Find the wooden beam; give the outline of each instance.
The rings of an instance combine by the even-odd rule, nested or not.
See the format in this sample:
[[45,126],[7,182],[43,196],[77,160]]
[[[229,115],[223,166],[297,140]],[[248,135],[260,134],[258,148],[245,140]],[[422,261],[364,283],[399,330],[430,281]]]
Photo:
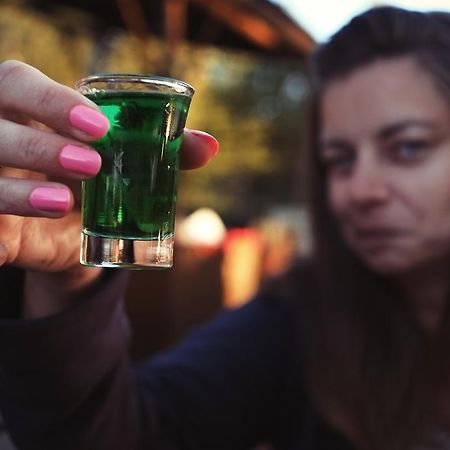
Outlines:
[[[246,0],[239,0],[240,2],[245,4],[253,9],[261,16],[274,25],[283,37],[284,42],[290,47],[308,53],[316,46],[315,40],[289,17],[281,8],[271,4],[265,4],[261,2],[258,4],[253,3]],[[279,14],[276,10],[280,10]]]
[[187,5],[186,0],[164,0],[164,28],[166,44],[165,61],[164,71],[166,75],[172,75],[173,67],[178,49],[180,45],[185,39],[187,26]]
[[147,22],[144,11],[139,1],[140,0],[116,0],[117,5],[122,18],[128,30],[139,38],[141,39],[145,39],[149,36],[149,31]]
[[185,40],[187,25],[187,5],[186,0],[164,0],[164,11],[165,33],[166,38],[170,46],[176,47]]
[[209,13],[225,22],[231,28],[240,34],[245,36],[257,45],[267,50],[274,50],[279,46],[281,41],[277,32],[269,25],[265,19],[256,16],[244,10],[231,2],[226,1],[204,0],[190,0],[194,3],[200,5],[205,9],[209,11]]

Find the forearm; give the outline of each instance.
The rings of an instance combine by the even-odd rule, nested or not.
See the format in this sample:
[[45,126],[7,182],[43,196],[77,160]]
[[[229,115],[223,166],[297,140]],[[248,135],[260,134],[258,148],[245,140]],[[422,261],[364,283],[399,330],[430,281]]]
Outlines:
[[[0,319],[0,405],[8,429],[21,450],[100,450],[123,449],[133,450],[182,449],[246,449],[269,437],[270,425],[276,422],[280,399],[284,390],[284,378],[290,371],[290,328],[286,313],[278,302],[253,301],[240,310],[228,313],[196,333],[170,352],[161,354],[139,368],[132,377],[127,354],[129,329],[121,298],[125,287],[124,272],[115,270],[104,270],[100,278],[83,289],[83,293],[60,313],[34,320]],[[10,285],[11,292],[17,292],[19,287]],[[34,293],[30,288],[29,293],[31,301]]]
[[[129,329],[121,301],[126,283],[126,276],[121,272],[105,271],[99,280],[83,287],[83,294],[76,298],[72,295],[72,304],[60,313],[34,320],[0,319],[0,362],[2,378],[0,385],[0,405],[9,431],[20,448],[32,450],[73,450],[82,448],[111,449],[117,443],[120,448],[136,449],[137,429],[135,391],[130,373],[127,352]],[[29,290],[29,296],[32,301],[33,291]]]

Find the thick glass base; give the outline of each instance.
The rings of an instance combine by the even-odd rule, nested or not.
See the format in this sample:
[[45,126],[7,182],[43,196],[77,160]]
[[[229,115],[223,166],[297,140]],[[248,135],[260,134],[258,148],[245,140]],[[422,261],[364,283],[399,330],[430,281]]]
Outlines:
[[80,264],[87,266],[138,269],[158,269],[170,268],[173,264],[173,254],[174,238],[172,237],[161,240],[144,240],[113,238],[91,235],[81,232],[81,241]]

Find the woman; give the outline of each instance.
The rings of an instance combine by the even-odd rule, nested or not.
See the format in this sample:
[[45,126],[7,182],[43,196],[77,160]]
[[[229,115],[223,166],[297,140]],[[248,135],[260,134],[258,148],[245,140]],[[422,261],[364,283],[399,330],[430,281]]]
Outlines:
[[[277,449],[445,449],[450,445],[450,379],[448,318],[450,235],[450,15],[441,13],[422,14],[386,7],[371,10],[353,20],[313,55],[314,99],[311,180],[316,249],[314,260],[300,263],[240,310],[223,315],[172,350],[132,370],[126,352],[127,326],[120,300],[124,287],[124,273],[85,270],[75,263],[75,242],[67,242],[65,220],[78,229],[69,196],[34,202],[30,194],[40,181],[0,181],[2,212],[25,215],[23,219],[4,215],[0,224],[5,260],[27,270],[19,271],[6,267],[1,275],[6,295],[2,307],[0,350],[1,371],[0,402],[8,428],[20,449],[248,449],[261,442],[270,442]],[[3,69],[2,110],[26,113],[62,133],[37,136],[30,128],[20,128],[23,136],[7,134],[13,122],[3,123],[2,164],[64,176],[68,169],[88,177],[99,168],[90,162],[91,173],[57,155],[67,144],[66,134],[83,142],[90,136],[107,131],[101,118],[81,119],[69,112],[82,100],[35,72],[17,64]],[[202,136],[201,160],[192,165],[201,165],[215,146],[209,137]],[[16,92],[16,80],[24,90],[27,84],[35,86],[41,100],[33,104],[33,94]],[[193,153],[195,135],[187,134],[185,156]],[[41,245],[50,233],[42,224],[54,224],[49,248]],[[62,217],[51,221],[28,216]],[[23,234],[13,227],[19,221]],[[29,83],[19,83],[29,75]]]
[[[450,345],[446,312],[450,291],[449,281],[450,233],[450,184],[447,173],[450,168],[450,71],[449,44],[450,15],[409,13],[394,9],[382,8],[355,19],[315,55],[317,104],[315,150],[315,222],[323,290],[311,347],[310,375],[318,404],[327,411],[331,421],[362,446],[366,442],[376,448],[412,448],[414,442],[441,440],[442,432],[450,429],[447,351]],[[445,434],[445,443],[439,449],[450,445],[450,435]],[[323,323],[333,313],[334,320]]]

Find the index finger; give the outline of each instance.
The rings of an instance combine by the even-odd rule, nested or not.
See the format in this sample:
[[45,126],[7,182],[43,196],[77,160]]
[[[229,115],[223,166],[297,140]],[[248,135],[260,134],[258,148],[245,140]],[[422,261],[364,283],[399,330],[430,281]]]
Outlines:
[[35,68],[21,62],[10,60],[0,64],[0,110],[25,114],[36,120],[65,135],[71,136],[79,140],[88,141],[99,138],[105,135],[109,127],[109,122],[94,103],[71,88],[62,85],[51,79]]

